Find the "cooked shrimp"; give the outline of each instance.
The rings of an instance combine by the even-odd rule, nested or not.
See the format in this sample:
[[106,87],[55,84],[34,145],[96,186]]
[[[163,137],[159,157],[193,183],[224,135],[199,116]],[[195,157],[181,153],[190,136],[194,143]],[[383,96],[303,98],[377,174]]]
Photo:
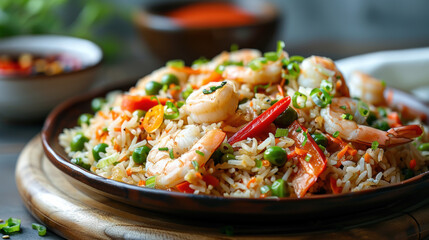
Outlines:
[[[156,176],[156,187],[165,189],[170,188],[184,181],[186,174],[191,170],[195,168],[192,164],[194,160],[201,167],[208,161],[210,157],[223,141],[226,135],[224,132],[218,129],[214,129],[209,131],[200,139],[195,142],[189,150],[180,155],[180,151],[186,149],[182,146],[179,145],[180,138],[185,138],[189,136],[177,133],[174,137],[166,136],[166,140],[161,140],[159,144],[153,147],[147,158],[146,169],[146,173],[148,177],[152,176]],[[173,151],[175,159],[170,159],[168,151],[159,151],[159,147],[172,146]]]
[[312,56],[307,58],[301,63],[300,67],[301,71],[300,75],[298,79],[298,85],[309,88],[319,88],[323,80],[327,80],[327,81],[332,83],[333,91],[335,90],[337,96],[342,96],[349,97],[349,91],[342,74],[338,69],[335,64],[331,59],[323,57],[317,56]]
[[[225,120],[229,117],[234,114],[238,106],[239,97],[236,91],[234,83],[231,81],[224,81],[222,82],[212,82],[205,85],[195,91],[187,98],[185,106],[183,106],[184,110],[188,113],[192,120],[197,123],[210,123],[217,122]],[[219,88],[208,94],[203,93],[206,91],[216,87]]]
[[361,72],[355,71],[351,76],[349,80],[350,92],[351,96],[360,98],[363,101],[370,104],[378,106],[383,105],[387,105],[383,94],[385,89],[384,84],[379,80]]
[[387,131],[384,131],[367,126],[358,124],[353,120],[347,120],[342,118],[342,115],[347,113],[356,116],[358,113],[356,100],[349,98],[342,97],[340,98],[333,98],[332,103],[325,108],[321,110],[321,115],[324,119],[324,127],[326,132],[333,134],[338,131],[341,138],[351,141],[367,145],[371,145],[374,141],[378,142],[380,147],[391,147],[411,142],[413,138],[420,136],[422,133],[422,129],[417,125],[410,125],[393,128]]

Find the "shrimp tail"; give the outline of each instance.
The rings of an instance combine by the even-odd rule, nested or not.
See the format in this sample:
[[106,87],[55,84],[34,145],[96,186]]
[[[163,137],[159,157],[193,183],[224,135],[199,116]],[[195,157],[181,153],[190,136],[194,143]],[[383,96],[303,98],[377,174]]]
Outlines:
[[409,125],[405,126],[402,126],[389,129],[387,132],[377,131],[372,131],[372,135],[367,133],[365,136],[360,136],[356,142],[369,146],[375,141],[377,141],[379,145],[378,146],[382,148],[386,148],[398,146],[404,144],[411,142],[415,138],[421,135],[423,132],[419,125]]

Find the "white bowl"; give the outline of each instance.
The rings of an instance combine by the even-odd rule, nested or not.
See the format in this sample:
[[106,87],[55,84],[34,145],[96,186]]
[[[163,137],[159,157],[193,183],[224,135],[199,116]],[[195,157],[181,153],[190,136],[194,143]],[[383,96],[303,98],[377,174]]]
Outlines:
[[61,102],[73,96],[78,95],[88,90],[95,79],[97,71],[103,57],[102,50],[95,44],[87,40],[72,37],[52,35],[29,35],[0,39],[0,53],[13,53],[18,54],[26,52],[39,55],[60,54],[66,54],[79,60],[84,68],[76,71],[61,73],[57,75],[17,76],[0,76],[0,117],[13,120],[32,120],[44,118],[51,109]]

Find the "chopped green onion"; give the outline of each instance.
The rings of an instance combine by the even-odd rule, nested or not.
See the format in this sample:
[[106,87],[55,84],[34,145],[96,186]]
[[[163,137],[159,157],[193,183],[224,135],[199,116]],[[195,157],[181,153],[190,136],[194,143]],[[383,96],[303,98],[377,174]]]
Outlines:
[[177,103],[177,107],[180,108],[186,103],[183,101],[178,101]]
[[156,184],[156,175],[151,177],[150,177],[146,179],[146,187],[149,188],[155,188]]
[[79,157],[71,159],[71,161],[72,163],[82,167],[83,168],[87,170],[90,170],[91,166],[91,165],[84,162],[83,161],[81,157]]
[[237,66],[243,66],[243,62],[242,61],[238,62],[232,61],[224,61],[224,62],[216,67],[215,72],[220,73],[218,74],[222,74],[225,69],[226,66],[234,65]]
[[196,153],[204,157],[204,153],[198,150],[195,150]]
[[171,60],[166,63],[166,66],[169,67],[183,68],[185,65],[183,60],[178,59],[176,60]]
[[372,142],[371,148],[372,150],[376,150],[377,149],[379,145],[378,141],[373,141],[375,142]]
[[340,75],[336,75],[336,79],[341,79],[341,76]]
[[173,159],[174,159],[174,154],[173,149],[174,148],[170,149],[169,154],[170,158]]
[[341,109],[346,110],[348,108],[345,106],[340,106]]
[[249,61],[248,67],[250,67],[253,71],[257,71],[261,69],[262,69],[263,65],[267,63],[267,59],[262,57],[254,59],[250,63]]
[[366,117],[369,115],[370,111],[369,106],[364,102],[363,101],[359,101],[357,107],[358,105],[358,111],[361,116]]
[[208,89],[210,90],[204,89],[203,90],[203,94],[210,94],[214,92],[218,89],[222,88],[225,84],[226,86],[226,83],[228,82],[224,81],[218,86],[212,86]]
[[45,226],[35,223],[32,223],[32,229],[36,230],[38,231],[38,235],[41,236],[45,236],[46,234],[47,229],[46,228]]
[[330,93],[333,89],[333,84],[330,82],[326,80],[322,80],[322,82],[320,86],[323,89],[327,92]]
[[326,91],[322,88],[318,89],[317,87],[310,92],[310,95],[314,103],[318,106],[322,108],[326,107],[326,106],[332,102],[331,97],[327,91]]
[[335,134],[331,135],[335,138],[337,138],[339,135],[339,131],[337,131],[333,133]]
[[188,88],[181,93],[183,99],[186,100],[193,91],[193,88],[189,86],[188,87]]
[[280,137],[284,137],[288,135],[288,132],[289,130],[285,128],[277,128],[275,133],[275,137],[277,138]]
[[196,172],[197,171],[199,170],[199,165],[197,161],[193,160],[192,163],[193,166]]
[[305,146],[308,140],[308,135],[307,137],[308,132],[307,131],[303,132],[304,138],[304,139],[302,143],[302,146]]
[[270,85],[270,83],[269,83],[265,85],[258,85],[254,86],[254,93],[257,93],[259,88],[263,89],[267,89]]
[[307,154],[305,158],[305,161],[308,162],[311,160],[312,156],[313,155]]
[[419,145],[418,148],[419,151],[429,151],[429,143],[423,143]]
[[[293,96],[292,98],[292,102],[294,107],[299,109],[307,107],[306,106],[307,96],[304,94],[297,91],[296,91]],[[298,104],[298,98],[303,98],[304,102],[302,106]]]
[[323,151],[321,152],[324,152],[326,148],[324,146],[319,144],[319,146],[318,144],[319,148]]
[[288,195],[288,190],[285,186],[284,180],[282,179],[278,179],[272,184],[271,189],[271,191],[273,196],[282,197],[284,197]]
[[341,117],[346,120],[353,120],[353,116],[351,114],[347,113],[346,114],[342,114]]
[[264,55],[265,58],[269,61],[277,61],[279,57],[277,53],[275,52],[266,52]]
[[301,63],[304,59],[304,57],[303,56],[295,55],[293,57],[292,55],[289,59],[290,62],[294,62]]
[[115,154],[109,156],[98,161],[97,165],[95,166],[98,168],[103,168],[114,163],[115,162],[116,162],[119,157],[119,153],[115,153]]
[[294,62],[290,62],[287,66],[288,71],[291,76],[296,77],[300,74],[300,68],[298,63]]
[[260,192],[263,194],[265,194],[271,190],[270,186],[266,185],[265,185],[260,188]]
[[168,85],[163,85],[162,87],[162,91],[164,92],[168,92],[167,91],[169,87]]
[[232,44],[231,44],[230,48],[230,52],[234,52],[238,50],[239,48],[238,44],[234,44],[236,43]]
[[260,168],[262,167],[262,161],[258,159],[253,160],[255,161],[255,167]]
[[171,101],[167,101],[166,103],[167,109],[171,109],[173,113],[169,114],[171,113],[164,113],[164,118],[167,119],[174,119],[178,117],[179,117],[180,114],[178,109]]
[[280,40],[277,42],[277,50],[276,52],[278,57],[280,57],[283,52],[283,50],[285,46],[285,42]]
[[202,57],[198,59],[194,61],[193,60],[192,67],[195,67],[193,66],[197,67],[208,62],[209,62],[209,60],[203,57]]
[[385,109],[381,107],[378,107],[378,111],[380,116],[385,117],[387,117],[387,113]]
[[163,148],[158,148],[159,151],[169,151],[169,148],[167,147],[161,147]]
[[21,221],[20,219],[14,218],[9,218],[5,223],[1,224],[0,225],[0,230],[6,234],[10,234],[15,232],[19,232],[20,231]]
[[157,96],[153,96],[149,99],[154,100],[155,99],[158,103],[158,105],[162,105],[161,104]]
[[301,132],[302,130],[303,129],[299,128],[294,131],[298,132]]

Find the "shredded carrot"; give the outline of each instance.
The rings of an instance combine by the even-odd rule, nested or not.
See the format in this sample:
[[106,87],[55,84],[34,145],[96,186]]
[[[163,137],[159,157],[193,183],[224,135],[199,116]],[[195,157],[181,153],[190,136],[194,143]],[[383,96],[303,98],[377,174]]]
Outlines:
[[370,163],[371,156],[367,153],[365,153],[364,158],[364,159],[366,163]]
[[119,152],[121,151],[121,147],[115,142],[114,147],[114,151],[115,149],[118,153]]
[[265,166],[270,166],[270,162],[267,160],[262,160],[262,165]]
[[257,178],[253,177],[248,181],[247,186],[248,190],[249,189],[251,184],[255,182],[257,180],[255,179]]
[[308,152],[305,150],[295,147],[295,148],[294,152],[298,155],[302,156],[307,154]]
[[266,198],[267,197],[266,194],[262,194],[261,193],[260,198]]
[[117,118],[119,115],[120,114],[112,110],[111,112],[110,110],[110,113],[112,117],[113,120]]
[[144,180],[140,180],[138,183],[138,186],[145,186],[145,181]]
[[180,89],[175,88],[176,85],[173,83],[174,84],[170,84],[169,89],[170,89],[170,93],[173,97],[174,96],[180,92],[182,90]]
[[342,84],[341,80],[337,80],[339,81],[336,81],[336,89],[340,89],[342,85]]
[[201,85],[205,85],[211,82],[217,82],[221,80],[222,80],[222,76],[219,73],[215,72],[211,72],[210,76],[206,78],[203,80]]
[[195,85],[191,85],[191,86],[194,90],[199,89],[199,86]]
[[410,160],[410,161],[409,165],[410,169],[414,170],[414,168],[415,168],[417,164],[415,159],[414,159]]
[[280,141],[280,139],[279,138],[275,138],[275,144],[277,145]]
[[108,119],[108,116],[106,115],[105,114],[103,111],[98,111],[98,115],[105,119]]
[[393,96],[394,94],[392,89],[389,89],[387,95],[386,100],[388,105],[391,105],[393,101]]
[[342,187],[338,187],[336,183],[337,182],[336,179],[331,176],[330,179],[330,184],[332,191],[332,193],[337,194],[342,192]]
[[252,107],[253,107],[253,101],[250,101],[249,106]]
[[121,128],[119,127],[115,127],[113,130],[117,132],[121,131]]
[[149,140],[153,140],[151,136],[149,135],[147,135],[146,139]]
[[200,172],[196,172],[196,177],[200,179],[204,179],[203,178]]
[[349,147],[347,144],[339,153],[338,151],[337,158],[339,161],[342,157],[343,158],[347,151]]
[[285,82],[285,80],[286,79],[282,78],[281,83],[278,85],[277,86],[278,89],[280,94],[281,94],[282,97],[284,97],[284,91],[283,87]]
[[352,147],[353,146],[348,145],[347,153],[352,156],[355,156],[357,154],[357,150]]
[[126,170],[127,175],[130,176],[132,175],[132,171],[130,167],[129,169]]

